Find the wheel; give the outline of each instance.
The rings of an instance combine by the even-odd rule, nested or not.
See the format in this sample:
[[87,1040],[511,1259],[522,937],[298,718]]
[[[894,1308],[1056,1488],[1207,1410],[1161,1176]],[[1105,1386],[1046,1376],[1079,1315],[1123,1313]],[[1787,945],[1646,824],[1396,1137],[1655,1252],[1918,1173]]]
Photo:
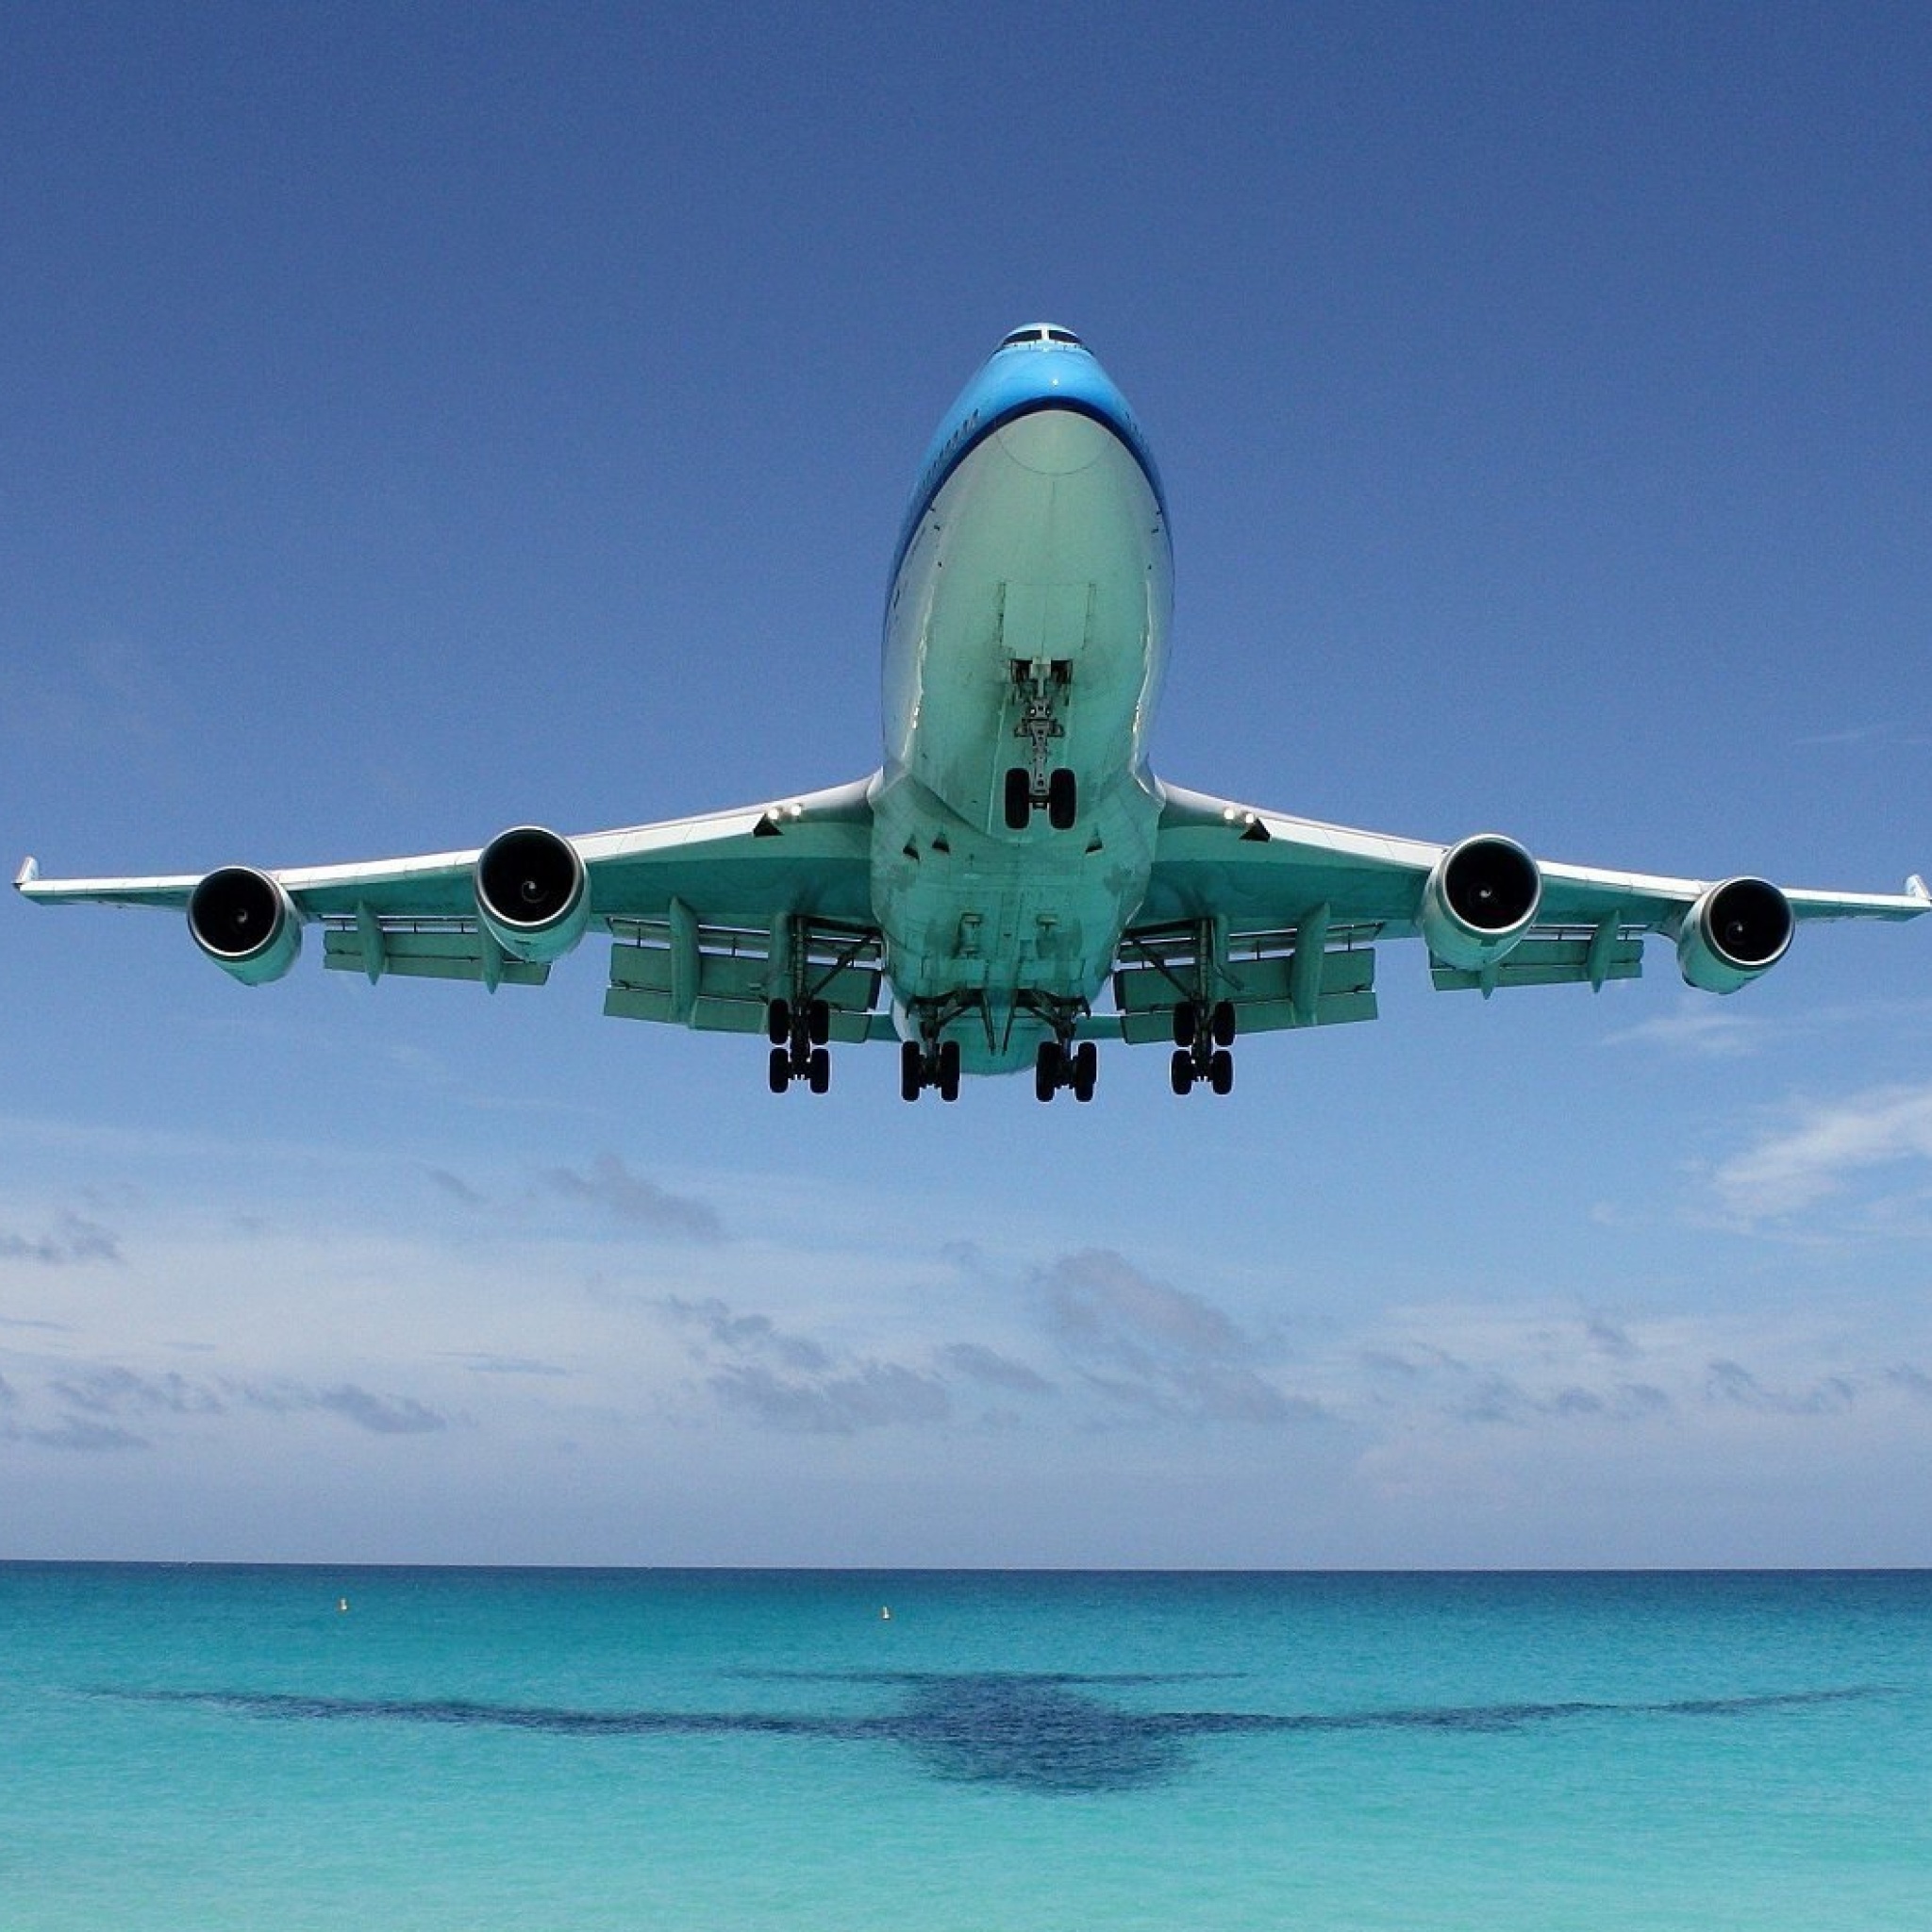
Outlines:
[[1057,1041],[1047,1041],[1041,1043],[1036,1059],[1036,1095],[1041,1102],[1048,1102],[1052,1100],[1061,1082],[1061,1051]]
[[1231,1053],[1224,1047],[1213,1053],[1209,1065],[1208,1076],[1212,1091],[1219,1095],[1224,1095],[1231,1091],[1234,1078],[1234,1066]]
[[774,1046],[771,1052],[769,1063],[769,1081],[772,1092],[781,1094],[787,1091],[791,1080],[791,1066],[789,1051],[784,1046]]
[[808,1075],[810,1091],[816,1094],[823,1094],[828,1090],[830,1071],[829,1054],[825,1047],[820,1046],[811,1051],[808,1063]]
[[1030,774],[1025,768],[1014,767],[1006,771],[1004,803],[1005,821],[1008,830],[1019,831],[1025,830],[1031,821],[1032,802]]
[[1197,1008],[1192,1003],[1185,1001],[1177,1004],[1173,1010],[1173,1041],[1177,1048],[1192,1048],[1197,1027]]
[[901,1097],[908,1102],[916,1102],[924,1087],[923,1054],[918,1041],[907,1041],[901,1044]]
[[788,1043],[791,1030],[791,1008],[789,1001],[783,998],[775,998],[768,1004],[767,1031],[768,1039],[773,1045],[781,1046]]
[[1172,1057],[1170,1072],[1171,1087],[1175,1095],[1184,1095],[1191,1091],[1194,1076],[1191,1054],[1186,1049],[1177,1048]]
[[1213,1040],[1217,1047],[1225,1048],[1231,1047],[1236,1038],[1237,1026],[1236,1011],[1232,1002],[1224,1000],[1215,1004],[1211,1015]]
[[959,1091],[961,1069],[960,1064],[961,1057],[959,1043],[956,1041],[948,1040],[941,1042],[939,1049],[939,1090],[942,1100],[949,1103],[957,1101]]
[[808,1029],[812,1044],[823,1046],[828,1041],[831,1020],[829,1005],[824,999],[812,999],[807,1006]]
[[1049,776],[1047,808],[1049,822],[1054,829],[1063,831],[1073,828],[1077,815],[1077,780],[1074,773],[1070,769],[1060,768],[1055,770]]
[[1080,1043],[1074,1056],[1073,1085],[1076,1101],[1084,1104],[1092,1101],[1097,1078],[1097,1048],[1091,1041]]

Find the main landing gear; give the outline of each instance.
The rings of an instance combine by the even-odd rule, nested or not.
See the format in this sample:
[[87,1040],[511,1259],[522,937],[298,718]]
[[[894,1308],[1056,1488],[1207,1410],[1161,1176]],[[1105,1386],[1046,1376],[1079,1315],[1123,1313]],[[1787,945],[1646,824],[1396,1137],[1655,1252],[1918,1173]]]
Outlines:
[[1182,1002],[1174,1008],[1174,1036],[1175,1047],[1171,1063],[1171,1086],[1175,1095],[1187,1094],[1198,1081],[1207,1083],[1217,1095],[1231,1092],[1233,1082],[1233,1060],[1230,1049],[1236,1036],[1236,1015],[1233,1004],[1224,999],[1208,1007],[1198,1001]]
[[1036,1058],[1036,1096],[1041,1102],[1051,1102],[1058,1091],[1070,1088],[1078,1103],[1091,1102],[1097,1076],[1097,1049],[1091,1041],[1074,1043],[1055,1039],[1041,1042]]
[[959,1091],[961,1061],[959,1041],[946,1039],[930,1044],[909,1040],[901,1045],[901,1098],[915,1103],[924,1090],[936,1089],[944,1102],[957,1102]]
[[795,1003],[781,997],[768,1003],[767,1030],[772,1045],[769,1067],[769,1084],[774,1094],[783,1093],[793,1081],[805,1080],[815,1094],[828,1091],[830,1065],[827,1044],[830,1029],[830,1010],[826,1000],[813,998]]

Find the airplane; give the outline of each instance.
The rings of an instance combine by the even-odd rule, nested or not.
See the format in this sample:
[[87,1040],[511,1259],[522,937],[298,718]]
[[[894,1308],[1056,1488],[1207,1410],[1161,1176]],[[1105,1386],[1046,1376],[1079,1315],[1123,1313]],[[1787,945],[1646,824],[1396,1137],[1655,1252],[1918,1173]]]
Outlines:
[[1801,920],[1915,918],[1932,908],[1932,891],[1915,874],[1898,895],[1790,890],[1748,874],[1696,881],[1540,861],[1513,838],[1484,831],[1445,845],[1307,820],[1164,783],[1152,773],[1147,749],[1166,662],[1173,591],[1168,505],[1151,447],[1127,401],[1077,334],[1045,323],[1013,329],[967,384],[926,450],[892,556],[884,622],[883,764],[870,777],[743,808],[566,838],[538,824],[512,825],[477,850],[273,871],[239,864],[172,877],[48,879],[26,858],[15,883],[29,900],[175,908],[206,956],[246,986],[280,979],[318,924],[325,967],[365,974],[534,985],[593,928],[612,940],[606,1014],[767,1038],[771,1091],[827,1090],[832,1043],[897,1041],[903,1098],[958,1099],[962,1075],[1032,1072],[1039,1100],[1093,1098],[1101,1041],[1169,1046],[1172,1091],[1230,1091],[1237,1037],[1373,1019],[1377,942],[1420,938],[1438,990],[1477,991],[1637,977],[1648,933],[1672,941],[1684,981],[1710,993],[1732,993],[1782,959]]

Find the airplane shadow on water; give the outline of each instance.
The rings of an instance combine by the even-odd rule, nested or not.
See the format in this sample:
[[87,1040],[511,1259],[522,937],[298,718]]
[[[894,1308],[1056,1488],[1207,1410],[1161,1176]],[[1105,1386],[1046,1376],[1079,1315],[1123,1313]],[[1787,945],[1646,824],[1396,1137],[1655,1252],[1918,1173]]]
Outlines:
[[911,1753],[931,1775],[946,1781],[1008,1787],[1043,1794],[1092,1794],[1143,1790],[1168,1783],[1190,1768],[1189,1740],[1212,1736],[1403,1730],[1507,1734],[1540,1724],[1593,1719],[1726,1718],[1881,1696],[1879,1686],[1651,1702],[1560,1701],[1288,1714],[1209,1709],[1141,1710],[1105,1697],[1108,1689],[1174,1686],[1201,1679],[1171,1675],[986,1673],[746,1673],[770,1682],[878,1687],[901,1692],[898,1707],[876,1714],[595,1709],[500,1705],[458,1699],[356,1698],[240,1690],[105,1690],[94,1694],[143,1702],[214,1707],[258,1718],[293,1722],[392,1722],[508,1728],[577,1737],[748,1734],[893,1744]]

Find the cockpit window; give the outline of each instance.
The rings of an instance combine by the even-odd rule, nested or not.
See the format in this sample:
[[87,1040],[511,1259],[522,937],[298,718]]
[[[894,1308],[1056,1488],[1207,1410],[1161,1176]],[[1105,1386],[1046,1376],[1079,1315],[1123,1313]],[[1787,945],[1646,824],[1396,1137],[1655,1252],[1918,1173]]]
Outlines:
[[1012,331],[1002,341],[1001,348],[1047,342],[1072,346],[1085,346],[1079,336],[1058,326],[1042,325],[1032,325]]

